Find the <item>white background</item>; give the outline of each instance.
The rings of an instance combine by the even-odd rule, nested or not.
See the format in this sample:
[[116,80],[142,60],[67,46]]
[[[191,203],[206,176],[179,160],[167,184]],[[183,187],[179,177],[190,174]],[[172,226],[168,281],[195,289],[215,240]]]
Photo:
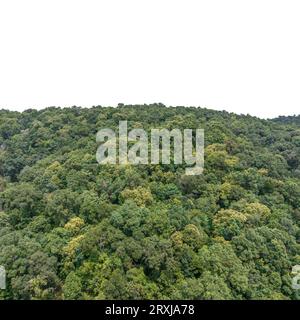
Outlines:
[[79,105],[83,106],[128,104],[161,102],[167,105],[203,106],[215,109],[244,113],[265,117],[300,113],[300,2],[289,0],[209,0],[205,1],[195,0],[105,0],[69,0],[0,0],[0,107],[15,110],[23,110],[30,107],[65,106]]

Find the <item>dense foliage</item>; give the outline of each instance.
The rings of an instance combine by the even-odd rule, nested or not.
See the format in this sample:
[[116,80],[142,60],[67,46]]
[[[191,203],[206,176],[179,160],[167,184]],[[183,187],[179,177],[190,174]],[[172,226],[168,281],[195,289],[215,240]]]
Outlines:
[[[267,120],[198,108],[169,108],[159,105],[128,106],[120,105],[116,108],[48,108],[40,111],[28,110],[22,113],[0,110],[0,264],[7,269],[7,290],[0,290],[0,299],[297,299],[297,292],[291,288],[291,268],[300,262],[300,120],[296,117]],[[96,132],[102,128],[117,128],[119,120],[127,120],[131,128],[205,128],[205,174],[198,176],[185,176],[183,166],[171,165],[100,166],[96,161]]]

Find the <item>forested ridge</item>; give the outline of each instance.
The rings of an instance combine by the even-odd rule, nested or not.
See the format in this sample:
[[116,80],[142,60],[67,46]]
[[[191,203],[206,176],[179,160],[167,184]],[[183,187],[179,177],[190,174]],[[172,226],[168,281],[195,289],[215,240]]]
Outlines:
[[[292,267],[300,263],[300,118],[296,116],[265,120],[249,116],[200,108],[166,107],[160,104],[151,105],[81,108],[49,108],[39,111],[33,109],[22,112],[0,110],[0,265],[5,266],[7,273],[7,290],[0,290],[0,299],[298,299],[298,292],[291,287]],[[205,129],[205,172],[198,176],[186,176],[183,165],[99,165],[96,160],[96,132],[103,128],[117,129],[120,120],[127,120],[129,128]]]

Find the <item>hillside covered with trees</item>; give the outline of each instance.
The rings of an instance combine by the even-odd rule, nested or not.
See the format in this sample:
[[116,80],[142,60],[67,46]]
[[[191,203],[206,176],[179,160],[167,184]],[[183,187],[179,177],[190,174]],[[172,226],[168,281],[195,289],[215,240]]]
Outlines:
[[[28,110],[23,113],[0,110],[0,265],[5,266],[7,273],[7,290],[0,290],[0,299],[298,299],[298,292],[291,287],[292,267],[300,263],[300,121],[298,116],[268,120],[199,108],[171,107],[155,104],[153,105],[81,108],[48,108],[40,111]],[[205,129],[205,172],[197,177],[184,175],[184,165],[99,165],[96,160],[96,132],[102,128],[117,128],[120,120],[127,120],[130,128]]]

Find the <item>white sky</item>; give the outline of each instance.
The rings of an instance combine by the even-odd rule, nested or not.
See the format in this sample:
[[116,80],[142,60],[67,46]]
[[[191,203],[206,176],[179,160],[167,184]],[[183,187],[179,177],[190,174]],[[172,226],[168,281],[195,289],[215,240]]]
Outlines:
[[161,102],[167,105],[203,106],[215,109],[255,115],[262,117],[273,117],[282,114],[300,114],[300,0],[284,0],[181,0],[81,0],[0,0],[0,107],[15,110],[23,110],[30,107],[39,108],[50,106],[69,106],[116,105],[120,102],[131,104]]

